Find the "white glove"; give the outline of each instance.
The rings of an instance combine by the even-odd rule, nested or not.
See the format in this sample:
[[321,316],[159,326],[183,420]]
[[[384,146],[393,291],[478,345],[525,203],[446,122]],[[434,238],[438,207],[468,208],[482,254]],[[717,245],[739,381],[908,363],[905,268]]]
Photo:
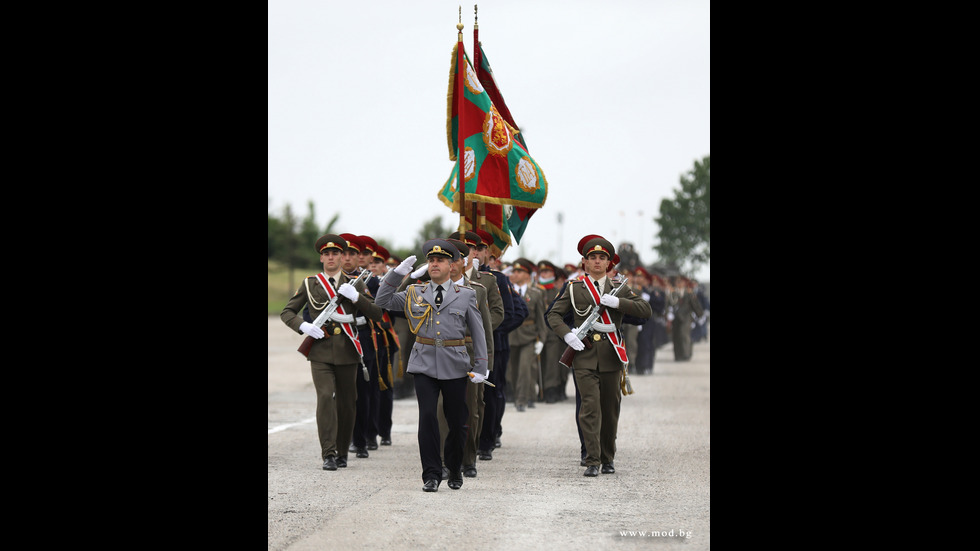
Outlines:
[[649,301],[650,297],[650,294],[646,292],[643,292],[640,297],[647,301]]
[[575,334],[570,332],[564,336],[564,341],[572,348],[577,351],[581,351],[585,348],[584,344]]
[[541,352],[544,346],[544,343],[540,341],[536,341],[534,345],[534,349],[535,355],[540,355]]
[[410,255],[397,266],[394,270],[395,273],[403,276],[408,274],[411,270],[417,258],[415,255]]
[[674,314],[672,310],[667,313],[667,319],[668,321],[672,321],[674,318]]
[[303,321],[300,326],[300,330],[305,334],[315,339],[319,339],[324,336],[324,332],[319,328],[308,322]]
[[472,268],[479,270],[479,258],[475,256],[472,260]]
[[338,289],[338,293],[352,301],[356,303],[359,298],[359,294],[355,287],[349,283],[345,282]]
[[487,376],[474,372],[469,372],[469,375],[471,375],[471,382],[477,384],[485,382],[487,380]]
[[619,298],[611,294],[606,294],[601,296],[600,303],[607,306],[611,308],[618,308],[620,302]]
[[428,263],[426,262],[418,269],[411,273],[411,278],[417,279],[427,272],[428,267]]

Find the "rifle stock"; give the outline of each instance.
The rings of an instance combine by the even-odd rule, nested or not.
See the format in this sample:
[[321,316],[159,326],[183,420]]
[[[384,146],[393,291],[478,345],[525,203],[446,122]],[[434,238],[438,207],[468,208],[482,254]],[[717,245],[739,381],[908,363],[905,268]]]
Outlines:
[[[572,364],[577,351],[573,348],[571,346],[567,346],[559,361],[561,364],[570,369],[572,368]],[[583,342],[587,349],[593,347],[589,339]]]
[[313,343],[315,339],[307,335],[297,350],[305,357],[308,358],[309,353]]

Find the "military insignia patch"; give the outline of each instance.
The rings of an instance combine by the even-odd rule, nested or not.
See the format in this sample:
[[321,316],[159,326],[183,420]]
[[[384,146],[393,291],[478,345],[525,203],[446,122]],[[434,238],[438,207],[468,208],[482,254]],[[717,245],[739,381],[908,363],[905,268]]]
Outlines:
[[497,156],[506,156],[513,147],[513,141],[509,125],[500,115],[495,106],[491,105],[491,109],[487,113],[484,121],[482,137],[487,149],[488,153]]
[[537,172],[533,164],[530,162],[529,157],[525,156],[518,161],[515,167],[515,179],[523,190],[529,193],[534,193],[538,186],[538,181]]

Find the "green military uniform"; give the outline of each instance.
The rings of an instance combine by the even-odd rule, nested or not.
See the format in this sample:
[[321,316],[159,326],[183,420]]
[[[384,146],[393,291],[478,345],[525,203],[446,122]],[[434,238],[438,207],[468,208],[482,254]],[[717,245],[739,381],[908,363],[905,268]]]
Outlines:
[[[332,320],[322,326],[323,337],[313,341],[307,357],[311,364],[312,377],[317,396],[316,415],[318,434],[321,447],[321,459],[336,457],[339,463],[345,463],[352,436],[355,418],[356,388],[356,378],[360,369],[360,356],[353,342],[343,331],[340,323]],[[304,306],[308,306],[311,315],[314,319],[330,300],[329,294],[315,275],[305,279],[295,294],[287,303],[281,313],[282,322],[301,335],[300,326],[305,322],[301,313]],[[340,303],[346,314],[355,318],[365,316],[373,320],[381,321],[383,313],[364,292],[363,282],[358,284],[359,298],[356,303],[337,293]],[[347,245],[345,240],[337,235],[327,234],[316,240],[315,249],[321,253],[331,249],[344,250]],[[335,277],[336,288],[352,280],[340,269]]]
[[[673,312],[672,331],[672,337],[675,361],[685,361],[690,360],[692,355],[691,326],[695,314],[699,317],[704,314],[703,308],[695,293],[683,288],[679,290],[675,289],[670,296],[668,307]],[[686,287],[689,280],[680,275],[677,280]]]
[[[540,381],[539,359],[535,351],[535,344],[539,342],[543,343],[547,340],[548,329],[543,318],[548,305],[545,301],[545,292],[529,281],[525,286],[523,293],[519,295],[527,306],[528,314],[522,324],[511,331],[508,335],[510,355],[507,373],[508,384],[514,387],[515,407],[519,412],[538,399],[537,387]],[[535,271],[535,264],[524,258],[520,258],[514,261],[514,269],[521,268],[530,274]]]
[[[618,294],[619,302],[617,308],[605,307],[614,328],[598,330],[587,336],[593,346],[576,352],[572,365],[574,375],[581,398],[579,422],[586,450],[586,476],[595,476],[599,464],[603,464],[603,472],[614,472],[613,465],[622,393],[620,384],[623,365],[607,332],[615,330],[618,338],[622,340],[621,327],[624,314],[646,319],[652,315],[651,305],[626,287]],[[577,329],[589,315],[588,306],[598,307],[584,281],[580,279],[571,281],[548,314],[548,321],[554,332],[564,339],[571,329],[563,320],[564,314],[574,310],[574,324]],[[585,244],[582,256],[587,257],[591,252],[604,253],[611,259],[615,253],[611,243],[600,237],[594,237]],[[608,294],[617,284],[604,275],[600,279],[599,295]]]
[[[541,355],[541,376],[544,386],[545,402],[552,403],[567,399],[565,388],[567,384],[567,368],[558,361],[567,346],[553,331],[548,331]],[[555,300],[562,287],[559,281],[566,279],[565,272],[549,261],[543,260],[538,263],[539,278],[542,270],[551,269],[555,275],[554,281],[545,282],[539,279],[539,288],[544,291],[545,303],[549,308]]]

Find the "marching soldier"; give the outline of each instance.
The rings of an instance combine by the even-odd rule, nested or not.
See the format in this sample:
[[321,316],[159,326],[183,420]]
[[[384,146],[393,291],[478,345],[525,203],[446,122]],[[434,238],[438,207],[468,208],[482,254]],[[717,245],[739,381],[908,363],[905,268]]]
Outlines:
[[[635,324],[628,323],[624,323],[622,327],[623,339],[626,347],[627,355],[629,359],[628,372],[634,374],[638,373],[638,353],[640,326]],[[623,270],[622,275],[629,278],[628,285],[635,294],[642,297],[643,291],[641,282],[642,276],[638,277],[627,270]]]
[[468,413],[466,402],[466,385],[483,383],[488,373],[487,344],[484,339],[473,338],[475,365],[471,367],[470,356],[465,349],[465,335],[467,328],[472,336],[485,334],[476,291],[450,282],[450,262],[459,259],[460,252],[445,239],[431,239],[424,246],[430,282],[409,285],[405,291],[396,291],[404,276],[411,272],[416,256],[411,255],[384,277],[376,297],[376,305],[383,309],[404,311],[415,337],[408,365],[408,372],[413,373],[419,412],[418,440],[422,470],[423,491],[436,492],[442,480],[439,426],[437,412],[439,395],[443,397],[443,407],[449,428],[444,450],[445,463],[449,471],[449,488],[456,490],[463,484],[461,468]]
[[653,316],[640,327],[636,359],[636,373],[643,375],[652,374],[657,344],[656,339],[658,331],[663,331],[663,317],[665,302],[665,295],[662,288],[654,287],[653,282],[656,276],[647,271],[642,265],[635,269],[633,282],[637,283],[633,287],[643,299],[648,301],[651,305]]
[[[375,343],[373,326],[367,318],[362,316],[356,320],[358,335],[362,347],[366,376],[357,376],[356,418],[349,451],[354,451],[357,458],[369,458],[369,450],[377,450],[378,419],[377,415],[380,396],[378,379],[377,354]],[[370,258],[373,241],[371,237],[344,233],[339,235],[346,240],[349,245],[342,256],[342,267],[348,277],[355,278],[365,269],[367,262],[363,259]]]
[[673,282],[675,289],[670,295],[669,306],[673,314],[672,332],[675,361],[687,361],[692,358],[691,325],[696,316],[700,317],[705,313],[695,294],[687,291],[688,279],[683,276],[676,276]]
[[[392,319],[399,344],[399,350],[397,356],[397,368],[395,380],[394,395],[395,399],[414,397],[414,385],[411,380],[412,376],[405,371],[408,360],[408,354],[410,350],[409,337],[414,337],[409,330],[407,321],[402,311],[388,312]],[[395,255],[390,255],[386,264],[389,269],[394,269],[403,260]]]
[[[586,465],[585,476],[598,476],[600,463],[604,474],[615,473],[614,463],[616,440],[621,401],[623,366],[628,363],[620,329],[624,314],[640,318],[649,318],[652,314],[651,305],[627,288],[620,291],[619,297],[610,293],[617,284],[607,277],[610,260],[616,256],[613,244],[601,237],[591,237],[582,248],[586,277],[570,282],[548,313],[549,326],[576,352],[572,365],[574,375],[581,398],[579,421],[586,450]],[[588,349],[575,333],[594,308],[603,308],[603,314],[586,338],[592,341]],[[566,324],[562,317],[569,311],[574,312],[575,331]]]
[[[347,466],[348,447],[351,441],[355,419],[356,378],[360,376],[363,352],[357,332],[355,318],[361,315],[380,321],[382,312],[363,291],[363,282],[356,288],[348,282],[352,280],[342,270],[342,256],[349,243],[339,235],[328,234],[317,239],[314,248],[319,254],[324,269],[320,274],[306,278],[296,293],[286,304],[281,314],[282,321],[293,330],[314,339],[307,355],[317,396],[316,419],[324,471]],[[306,305],[315,319],[332,299],[340,305],[325,325],[318,327],[304,320],[300,312]]]
[[[488,288],[467,278],[464,273],[465,267],[469,264],[472,250],[466,242],[451,237],[446,239],[460,251],[460,259],[451,263],[450,280],[457,285],[472,287],[477,293],[478,302],[484,322],[484,338],[487,342],[488,356],[488,370],[493,363],[492,343],[494,339],[492,333],[494,324],[499,324],[503,317],[502,302],[497,309],[491,310]],[[467,477],[477,477],[476,465],[477,447],[485,409],[484,402],[484,385],[466,385],[466,401],[469,414],[467,424],[467,430],[462,459],[463,475]],[[477,336],[471,336],[468,331],[465,339],[467,343],[466,348],[471,357],[471,365],[475,365],[472,341]],[[444,415],[440,415],[440,430],[444,440],[448,434],[448,425]],[[474,239],[480,239],[475,233],[465,232],[476,249]],[[493,278],[485,277],[480,280],[485,282]],[[496,298],[500,303],[499,292]]]
[[521,324],[527,315],[526,307],[514,290],[509,278],[498,270],[490,268],[491,256],[488,246],[494,242],[492,236],[484,230],[478,229],[474,231],[479,239],[476,246],[476,255],[480,269],[470,271],[470,279],[482,283],[490,289],[492,285],[497,288],[502,300],[504,311],[504,320],[493,330],[493,368],[490,372],[489,381],[496,386],[484,390],[484,415],[478,443],[477,455],[480,460],[492,460],[492,452],[496,447],[500,447],[501,423],[505,405],[505,383],[506,369],[509,358],[509,333]]
[[544,292],[532,282],[531,277],[535,269],[534,263],[524,257],[514,261],[511,279],[515,285],[521,298],[526,304],[529,314],[520,326],[512,331],[509,336],[509,341],[511,353],[508,371],[515,390],[515,407],[518,412],[524,411],[526,407],[534,407],[534,401],[538,398],[539,370],[539,356],[544,346],[548,329],[544,321],[544,316],[547,305],[544,298]]
[[[398,337],[389,312],[382,310],[382,322],[371,322],[375,331],[376,360],[378,377],[379,393],[377,421],[377,436],[380,436],[382,446],[391,446],[391,435],[394,393],[393,382],[394,378],[393,374],[398,365],[399,353]],[[386,263],[390,256],[386,248],[380,245],[375,245],[371,260],[368,265],[373,275],[366,285],[371,296],[376,296],[380,281],[387,273]],[[369,433],[369,444],[374,435]]]
[[[547,330],[544,345],[540,358],[541,377],[544,387],[544,397],[546,403],[553,403],[567,399],[565,388],[567,381],[567,368],[560,363],[559,359],[567,345],[553,331]],[[548,260],[540,260],[538,264],[538,285],[544,292],[545,304],[549,306],[554,302],[562,288],[565,280],[564,271]]]
[[345,274],[352,279],[356,278],[360,271],[360,251],[363,246],[358,236],[350,233],[343,233],[339,235],[349,244],[342,254],[341,258],[342,264],[342,268]]

